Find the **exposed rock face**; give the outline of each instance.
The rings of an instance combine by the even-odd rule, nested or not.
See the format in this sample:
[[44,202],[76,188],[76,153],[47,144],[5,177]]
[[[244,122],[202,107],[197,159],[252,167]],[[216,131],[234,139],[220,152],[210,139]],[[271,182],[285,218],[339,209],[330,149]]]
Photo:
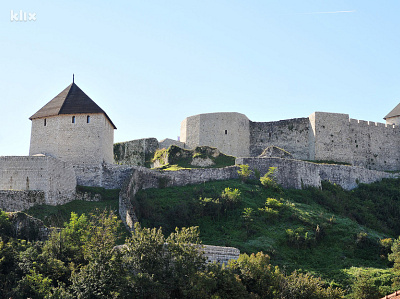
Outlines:
[[203,167],[208,167],[216,164],[209,158],[205,158],[195,157],[197,158],[193,158],[191,163],[190,164],[194,166]]
[[15,212],[9,213],[9,217],[12,227],[12,236],[19,239],[32,240],[42,240],[47,239],[51,229],[47,228],[42,221],[38,219],[28,215],[22,212]]
[[140,139],[124,142],[114,144],[114,160],[116,164],[122,165],[141,166],[145,166],[151,159],[155,152],[159,148],[159,144],[157,138],[143,138],[145,139]]
[[[172,145],[167,149],[162,149],[156,152],[155,157],[153,160],[153,167],[161,167],[168,164],[171,165],[177,165],[185,168],[198,167],[221,167],[221,165],[221,161],[224,165],[223,166],[234,165],[234,157],[226,155],[222,153],[216,148],[205,146],[199,146],[192,150],[184,149],[177,146]],[[231,163],[228,161],[230,158]]]
[[293,159],[293,156],[288,152],[283,149],[276,146],[269,146],[263,151],[261,155],[257,156],[260,158],[272,158],[270,157],[282,158]]

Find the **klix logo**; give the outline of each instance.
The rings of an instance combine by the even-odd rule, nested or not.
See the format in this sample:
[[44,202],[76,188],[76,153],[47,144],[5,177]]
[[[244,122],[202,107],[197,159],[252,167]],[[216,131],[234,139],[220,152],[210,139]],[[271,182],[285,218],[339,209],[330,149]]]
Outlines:
[[10,12],[10,18],[11,22],[23,22],[32,21],[36,21],[36,13],[26,12],[22,11],[22,10],[14,12],[12,9]]

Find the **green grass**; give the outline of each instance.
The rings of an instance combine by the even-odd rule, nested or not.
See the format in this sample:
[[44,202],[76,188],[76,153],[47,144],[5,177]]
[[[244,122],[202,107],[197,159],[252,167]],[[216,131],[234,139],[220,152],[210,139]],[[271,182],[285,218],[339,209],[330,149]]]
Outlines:
[[102,211],[105,210],[113,210],[118,216],[118,199],[111,200],[104,200],[96,202],[83,201],[77,200],[67,203],[63,205],[54,206],[46,205],[40,205],[32,207],[24,212],[30,215],[43,221],[46,226],[63,227],[64,223],[69,221],[71,212],[75,212],[79,215],[84,214],[89,214],[93,212],[97,209]]
[[319,164],[331,164],[342,165],[346,165],[350,166],[353,164],[345,162],[340,162],[329,160],[303,160],[303,161]]
[[93,195],[99,194],[103,200],[97,201],[85,201],[77,200],[61,205],[54,206],[46,205],[39,205],[32,207],[24,212],[43,221],[46,226],[61,227],[70,219],[71,212],[75,212],[79,215],[83,214],[83,213],[87,215],[97,210],[109,210],[114,211],[118,216],[119,200],[119,189],[107,189],[100,187],[95,187],[81,186],[77,185],[76,192],[89,193]]
[[[270,254],[272,262],[288,272],[298,269],[309,271],[345,288],[351,283],[354,273],[348,270],[353,267],[373,269],[385,276],[389,262],[381,253],[380,239],[397,237],[400,233],[398,222],[400,218],[400,180],[389,179],[369,185],[363,185],[352,191],[346,191],[339,187],[323,182],[323,190],[312,188],[302,190],[290,190],[274,191],[265,189],[256,182],[241,183],[237,180],[212,182],[190,186],[143,190],[138,193],[134,203],[139,221],[146,227],[163,227],[163,231],[167,234],[177,227],[196,225],[200,227],[201,237],[204,244],[238,247],[242,252],[251,253],[261,251]],[[219,214],[212,213],[206,214],[199,203],[199,198],[221,198],[221,193],[226,187],[239,189],[241,193],[241,202],[235,208]],[[258,208],[265,208],[266,198],[275,198],[282,204],[277,213],[260,212]],[[254,213],[252,221],[247,225],[242,216],[244,208],[252,208]],[[382,286],[390,290],[390,284],[386,281]],[[293,237],[289,237],[288,230],[293,231]]]

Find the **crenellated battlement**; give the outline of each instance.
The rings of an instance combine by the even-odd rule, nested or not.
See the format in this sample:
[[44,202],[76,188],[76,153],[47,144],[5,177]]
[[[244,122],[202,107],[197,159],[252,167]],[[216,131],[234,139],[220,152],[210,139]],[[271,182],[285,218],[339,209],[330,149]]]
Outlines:
[[[189,144],[185,143],[189,148],[199,145],[206,145],[224,149],[223,153],[244,157],[246,152],[251,158],[260,155],[264,149],[270,146],[276,146],[290,152],[296,159],[311,160],[330,160],[340,162],[345,162],[370,169],[383,170],[400,170],[400,131],[399,126],[395,125],[350,118],[348,114],[320,112],[315,112],[306,118],[298,118],[267,122],[253,122],[243,115],[241,119],[242,125],[238,131],[237,126],[237,113],[223,113],[224,122],[223,129],[220,125],[221,113],[211,113],[187,118],[182,124],[181,132],[185,132],[185,138],[193,141]],[[206,136],[206,138],[194,140],[191,136],[199,136]],[[240,152],[232,152],[233,148],[241,148]],[[206,123],[202,123],[201,119],[207,119]],[[187,119],[191,121],[190,127],[187,123]],[[238,139],[239,134],[242,138]]]

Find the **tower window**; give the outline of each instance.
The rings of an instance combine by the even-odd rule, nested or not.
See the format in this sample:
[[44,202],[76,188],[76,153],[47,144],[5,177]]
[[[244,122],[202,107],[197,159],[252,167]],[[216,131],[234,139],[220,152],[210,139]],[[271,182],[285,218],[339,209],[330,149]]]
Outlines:
[[90,123],[90,116],[88,114],[87,119],[87,123]]
[[47,122],[45,118],[44,120],[44,126],[48,125],[47,124]]
[[75,123],[75,116],[72,116],[72,123]]
[[227,135],[227,130],[225,130],[225,135]]

